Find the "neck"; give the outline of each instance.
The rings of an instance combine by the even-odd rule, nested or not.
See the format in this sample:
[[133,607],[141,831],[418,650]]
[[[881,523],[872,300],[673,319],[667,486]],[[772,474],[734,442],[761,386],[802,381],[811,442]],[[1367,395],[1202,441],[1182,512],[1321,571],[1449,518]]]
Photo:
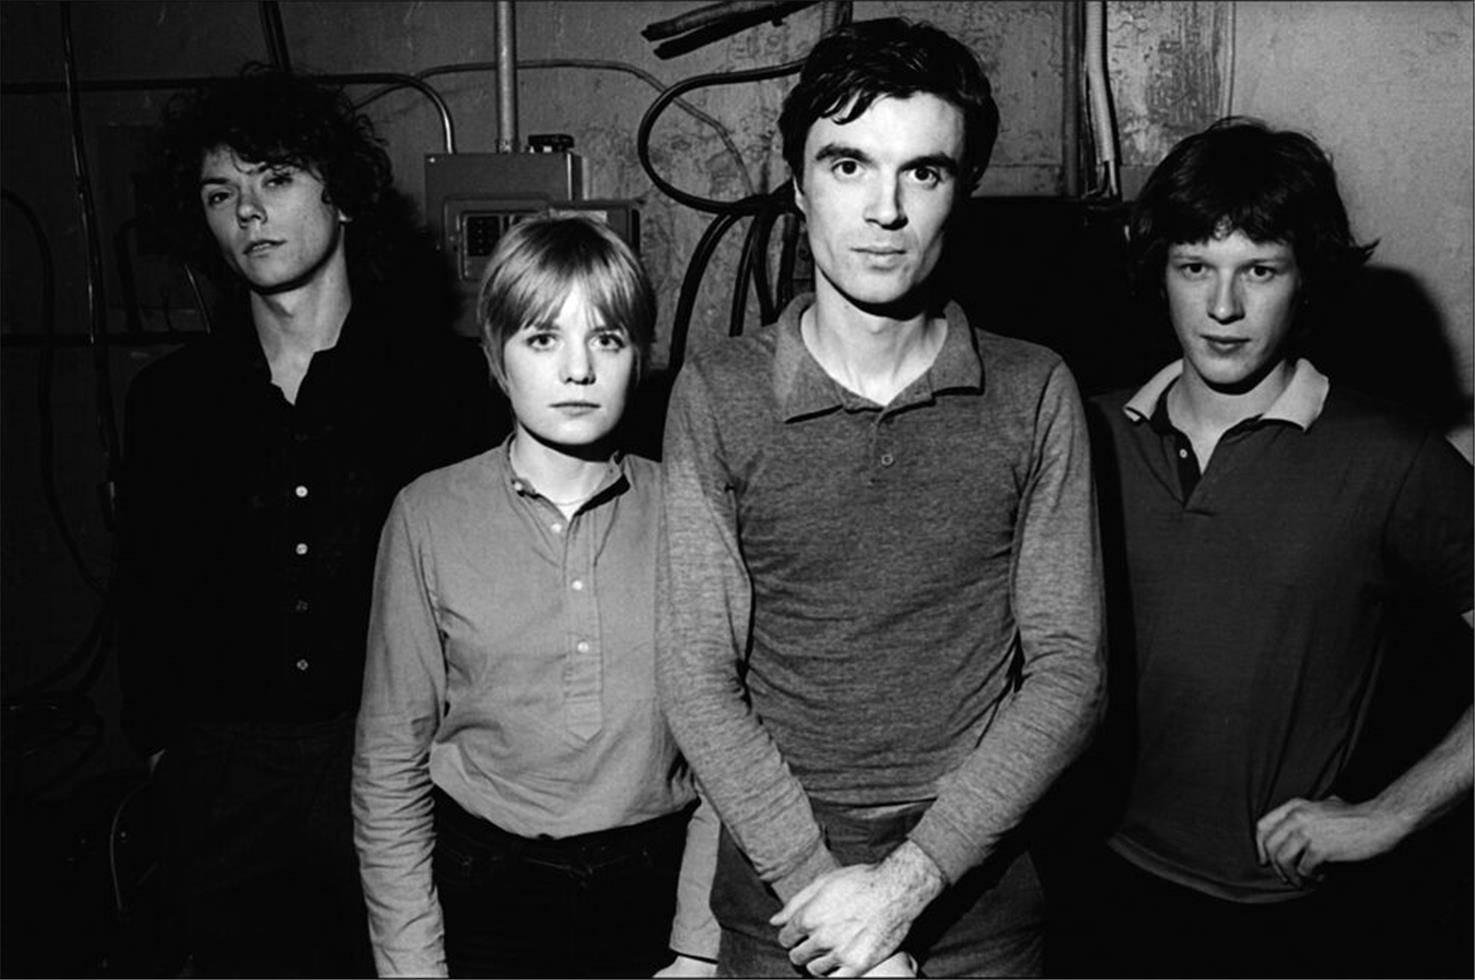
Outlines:
[[331,348],[335,345],[352,304],[346,269],[341,257],[322,268],[317,276],[297,288],[277,293],[252,292],[250,302],[253,322],[268,361],[274,363],[282,359],[309,358],[314,352]]
[[540,494],[552,502],[568,517],[596,493],[604,483],[610,466],[611,453],[606,451],[584,455],[573,455],[539,440],[519,424],[509,450],[509,457],[514,471],[534,486]]
[[816,294],[816,301],[801,317],[801,335],[812,355],[829,376],[845,387],[879,404],[886,404],[931,366],[947,335],[946,317],[933,315],[926,306],[900,308],[870,309],[858,306],[822,285]]
[[1274,365],[1260,380],[1247,390],[1231,392],[1213,388],[1186,363],[1184,372],[1169,392],[1168,413],[1180,427],[1218,435],[1244,420],[1263,414],[1284,392],[1294,373],[1293,365],[1286,359]]

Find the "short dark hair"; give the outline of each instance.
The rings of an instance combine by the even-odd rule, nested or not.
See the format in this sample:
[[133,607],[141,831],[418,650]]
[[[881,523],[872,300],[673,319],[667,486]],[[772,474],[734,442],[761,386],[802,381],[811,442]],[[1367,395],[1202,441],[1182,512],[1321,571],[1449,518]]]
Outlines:
[[214,149],[228,148],[245,162],[292,166],[313,172],[325,185],[325,198],[355,222],[345,241],[351,277],[357,274],[379,248],[388,230],[379,226],[394,181],[389,157],[370,120],[355,109],[342,91],[310,77],[254,63],[246,65],[237,76],[179,93],[167,104],[158,138],[160,181],[154,215],[167,245],[181,259],[216,276],[226,270],[218,247],[208,228],[200,198],[200,171],[203,158]]
[[934,95],[960,108],[964,118],[964,155],[960,177],[970,192],[985,171],[998,133],[999,118],[989,82],[976,55],[959,41],[931,25],[897,18],[848,23],[829,32],[816,43],[806,60],[798,83],[785,100],[779,122],[784,156],[796,184],[802,185],[804,143],[811,127],[818,119],[833,117],[840,125],[854,120],[883,95],[904,98],[921,92]]
[[1168,249],[1175,244],[1203,242],[1239,231],[1258,243],[1283,242],[1292,247],[1302,276],[1302,295],[1308,299],[1364,264],[1377,245],[1355,242],[1330,157],[1310,136],[1291,130],[1276,130],[1257,119],[1232,115],[1177,143],[1148,177],[1132,209],[1130,223],[1132,261],[1139,291],[1145,296],[1161,289]]
[[634,380],[638,380],[649,358],[656,315],[655,293],[641,264],[631,248],[605,224],[586,217],[553,215],[526,219],[511,227],[499,240],[483,274],[476,306],[477,320],[494,379],[505,389],[504,349],[509,339],[525,326],[553,319],[573,286],[582,286],[588,301],[610,327],[619,329],[628,337],[635,354]]

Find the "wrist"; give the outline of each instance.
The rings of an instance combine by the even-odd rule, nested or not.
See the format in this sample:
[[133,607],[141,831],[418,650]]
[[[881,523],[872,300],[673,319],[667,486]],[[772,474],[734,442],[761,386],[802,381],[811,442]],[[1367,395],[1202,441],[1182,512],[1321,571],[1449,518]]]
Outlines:
[[908,839],[890,853],[883,863],[888,874],[896,884],[908,906],[919,912],[942,892],[946,885],[946,879],[941,870],[931,857],[914,842]]

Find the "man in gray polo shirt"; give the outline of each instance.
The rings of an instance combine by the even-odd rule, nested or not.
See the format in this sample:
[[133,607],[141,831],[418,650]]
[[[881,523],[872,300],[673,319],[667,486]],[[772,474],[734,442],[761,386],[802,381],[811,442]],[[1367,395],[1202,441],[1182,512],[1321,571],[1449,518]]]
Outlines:
[[658,685],[673,730],[724,824],[711,903],[723,931],[718,974],[856,976],[877,966],[941,976],[1040,974],[1043,919],[1039,885],[1018,831],[1027,813],[1088,739],[1102,707],[1101,586],[1087,441],[1076,386],[1064,363],[1047,349],[978,329],[934,287],[945,224],[983,173],[997,130],[997,112],[977,58],[956,40],[926,26],[891,19],[843,26],[817,43],[779,121],[815,265],[815,294],[796,298],[777,323],[694,356],[676,383],[665,433],[666,517],[660,567]]

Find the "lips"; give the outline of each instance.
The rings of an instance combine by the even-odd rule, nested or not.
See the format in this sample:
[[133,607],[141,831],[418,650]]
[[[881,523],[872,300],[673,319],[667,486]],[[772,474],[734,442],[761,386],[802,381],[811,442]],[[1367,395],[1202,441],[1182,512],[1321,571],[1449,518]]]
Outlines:
[[1249,343],[1249,338],[1226,336],[1213,336],[1205,335],[1202,339],[1209,348],[1217,352],[1227,353],[1236,351]]
[[243,254],[248,255],[255,255],[269,250],[281,244],[281,240],[259,240],[249,243],[243,250]]

